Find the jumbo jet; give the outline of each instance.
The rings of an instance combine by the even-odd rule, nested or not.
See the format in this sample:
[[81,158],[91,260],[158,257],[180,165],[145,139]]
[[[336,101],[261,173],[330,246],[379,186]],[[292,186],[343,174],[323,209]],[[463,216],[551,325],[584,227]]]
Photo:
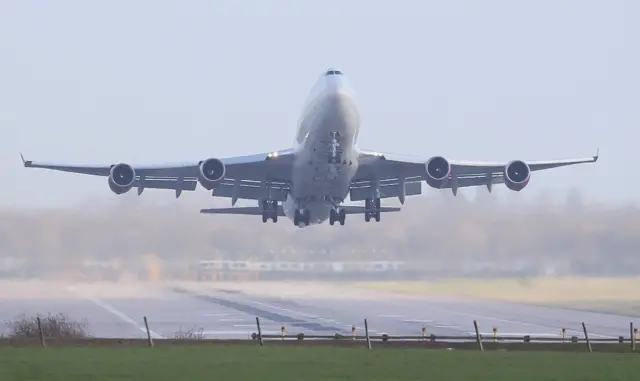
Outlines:
[[[198,183],[215,196],[231,198],[232,208],[201,209],[200,213],[213,214],[260,215],[264,223],[270,220],[277,222],[279,217],[287,217],[298,227],[320,224],[328,219],[330,225],[344,225],[347,215],[363,215],[366,223],[373,219],[379,223],[382,212],[398,212],[400,207],[381,207],[381,198],[397,198],[403,206],[406,196],[422,194],[422,181],[436,189],[450,189],[455,196],[460,187],[486,186],[490,193],[493,185],[504,183],[511,191],[521,191],[529,183],[532,172],[570,165],[596,162],[599,155],[583,158],[529,162],[518,160],[507,162],[468,162],[456,161],[440,156],[421,159],[410,159],[373,150],[360,149],[357,144],[360,127],[360,117],[354,91],[341,70],[330,69],[322,74],[311,90],[299,121],[292,148],[253,155],[222,158],[213,157],[182,164],[154,165],[132,165],[125,163],[106,165],[70,165],[22,160],[25,167],[38,168],[107,177],[109,188],[116,194],[123,194],[136,187],[139,196],[145,188],[174,190],[177,198],[184,191],[195,191]],[[258,205],[254,207],[234,207],[238,199],[256,200]],[[348,198],[352,201],[364,201],[364,206],[344,205]]]

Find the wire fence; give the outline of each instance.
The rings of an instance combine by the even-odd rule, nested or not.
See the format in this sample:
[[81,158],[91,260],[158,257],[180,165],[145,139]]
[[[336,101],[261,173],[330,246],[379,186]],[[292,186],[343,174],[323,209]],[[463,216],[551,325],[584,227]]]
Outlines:
[[[255,317],[256,331],[249,335],[249,339],[226,340],[222,339],[210,339],[206,337],[204,330],[190,330],[177,332],[173,338],[158,338],[151,328],[148,320],[145,315],[143,319],[147,345],[154,348],[155,342],[179,341],[198,342],[227,342],[245,343],[255,342],[262,347],[268,342],[275,343],[307,343],[321,341],[340,345],[348,342],[352,346],[364,345],[372,350],[372,343],[379,343],[385,345],[404,343],[423,343],[428,348],[432,344],[463,344],[464,349],[474,347],[483,352],[486,344],[493,348],[499,345],[519,344],[521,346],[529,346],[535,344],[561,345],[566,344],[583,344],[582,348],[592,352],[592,343],[601,344],[616,345],[620,351],[622,344],[632,351],[636,350],[638,338],[638,331],[633,322],[629,322],[629,332],[628,336],[608,337],[590,337],[586,324],[581,322],[583,335],[566,335],[567,330],[563,327],[561,337],[542,336],[533,334],[520,336],[510,335],[500,335],[498,328],[493,328],[490,336],[482,334],[476,320],[473,321],[475,335],[443,335],[429,334],[426,327],[422,327],[420,335],[390,335],[386,334],[370,335],[368,319],[364,318],[364,335],[358,333],[355,325],[351,327],[351,335],[345,335],[340,333],[320,335],[301,333],[288,333],[285,325],[281,326],[279,334],[263,334],[260,318]],[[41,347],[46,347],[49,341],[59,342],[64,341],[59,337],[47,337],[47,330],[43,328],[41,318],[37,317],[37,333]],[[113,341],[124,342],[140,341],[140,339],[109,339],[87,338],[71,338],[75,341],[100,341],[104,342]]]

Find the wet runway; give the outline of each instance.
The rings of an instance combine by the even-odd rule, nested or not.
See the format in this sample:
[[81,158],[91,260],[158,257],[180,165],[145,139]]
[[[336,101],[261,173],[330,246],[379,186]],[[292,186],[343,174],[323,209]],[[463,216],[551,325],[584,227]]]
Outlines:
[[351,326],[355,324],[358,334],[364,334],[363,321],[367,318],[371,334],[408,335],[420,335],[422,326],[426,327],[427,334],[446,335],[469,335],[474,333],[473,320],[477,320],[481,333],[490,337],[495,326],[500,335],[561,336],[561,329],[565,327],[567,336],[583,336],[581,322],[585,321],[591,338],[613,338],[629,335],[629,322],[635,318],[616,315],[504,303],[487,303],[442,296],[412,296],[357,289],[321,283],[270,282],[252,283],[179,283],[151,284],[147,283],[111,284],[107,283],[73,284],[29,282],[0,282],[0,319],[4,322],[21,313],[30,314],[63,313],[77,320],[86,319],[93,336],[126,338],[145,337],[143,317],[147,316],[152,334],[155,338],[170,338],[187,329],[201,330],[209,338],[247,338],[256,331],[255,318],[260,317],[262,331],[266,334],[280,334],[280,327],[284,325],[290,334],[300,333],[320,335],[351,334]]

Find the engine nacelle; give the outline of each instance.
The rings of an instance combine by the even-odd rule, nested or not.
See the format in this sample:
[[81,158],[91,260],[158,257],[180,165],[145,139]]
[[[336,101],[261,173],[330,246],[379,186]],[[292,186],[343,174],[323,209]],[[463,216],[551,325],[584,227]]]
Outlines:
[[505,184],[507,188],[513,191],[519,191],[523,189],[528,185],[530,178],[531,172],[529,166],[523,161],[519,160],[515,160],[506,165],[504,170],[504,174]]
[[198,180],[201,185],[208,190],[212,190],[215,185],[224,178],[226,172],[226,168],[224,164],[221,160],[215,158],[211,158],[200,162],[199,165],[199,173]]
[[429,159],[426,163],[426,173],[425,180],[429,186],[439,189],[444,185],[449,178],[451,171],[451,167],[449,162],[444,157],[436,156]]
[[111,190],[116,194],[123,194],[131,190],[134,184],[136,176],[135,171],[132,166],[127,164],[121,163],[112,166],[110,172],[108,183]]

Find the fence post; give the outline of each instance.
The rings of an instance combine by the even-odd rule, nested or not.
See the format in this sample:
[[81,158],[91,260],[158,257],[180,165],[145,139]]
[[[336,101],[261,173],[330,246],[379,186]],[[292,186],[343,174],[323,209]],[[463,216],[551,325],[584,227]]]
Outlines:
[[565,342],[566,332],[566,328],[562,328],[562,340],[563,344]]
[[284,326],[281,326],[281,337],[283,341],[285,339],[286,331],[286,326],[282,325]]
[[37,323],[41,345],[44,348],[46,348],[46,346],[44,334],[41,323],[41,321],[40,317],[37,317]]
[[426,328],[424,325],[421,329],[422,340],[425,340],[426,336]]
[[493,329],[493,341],[494,343],[497,342],[497,329],[495,326]]
[[259,344],[262,348],[263,346],[263,340],[261,332],[260,322],[259,321],[259,317],[256,316],[256,322],[258,333]]
[[586,342],[588,349],[589,352],[592,352],[592,348],[589,340],[587,331],[586,326],[584,322],[582,322],[582,325],[585,337]]
[[356,336],[356,326],[354,325],[352,325],[351,329],[352,335],[352,339],[355,340]]
[[635,351],[635,347],[634,330],[634,326],[633,322],[630,322],[630,342],[631,350],[634,351]]
[[483,346],[481,338],[478,327],[477,321],[475,319],[474,321],[474,325],[476,336],[477,343],[480,351],[483,351]]
[[143,317],[143,318],[145,326],[148,339],[149,348],[154,346],[152,338],[150,332],[148,324],[148,321],[146,316]]
[[368,323],[366,318],[364,319],[365,331],[366,340],[368,348],[368,349],[372,349],[371,347],[371,343],[368,328]]

